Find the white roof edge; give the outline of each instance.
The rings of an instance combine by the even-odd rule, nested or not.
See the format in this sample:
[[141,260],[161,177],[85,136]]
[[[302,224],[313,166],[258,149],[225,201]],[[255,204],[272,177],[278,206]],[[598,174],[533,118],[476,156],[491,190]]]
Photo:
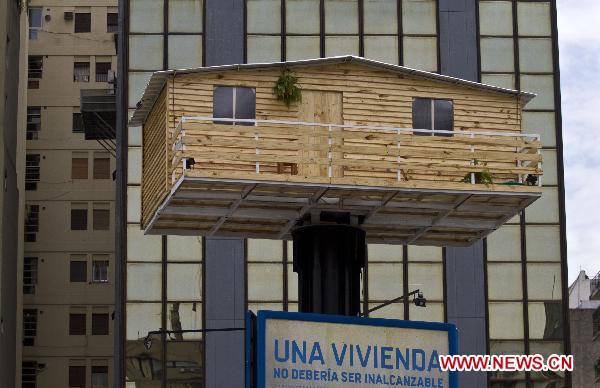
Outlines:
[[166,70],[154,72],[149,81],[128,125],[142,125],[152,108],[168,77],[172,75],[190,74],[231,70],[255,69],[268,68],[309,66],[323,64],[354,63],[421,77],[443,82],[461,85],[477,89],[487,90],[501,93],[521,96],[525,105],[537,95],[532,93],[499,87],[430,72],[382,62],[370,59],[350,55],[348,56],[339,56],[283,62],[237,64],[212,66],[187,69]]

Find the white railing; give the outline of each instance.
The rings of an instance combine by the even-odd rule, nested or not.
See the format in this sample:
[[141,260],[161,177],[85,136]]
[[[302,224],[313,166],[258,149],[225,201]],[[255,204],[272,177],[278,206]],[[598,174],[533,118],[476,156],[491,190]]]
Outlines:
[[[399,135],[416,135],[441,136],[450,143],[456,143],[457,138],[468,138],[460,143],[470,145],[470,151],[473,155],[477,152],[476,145],[485,143],[488,148],[495,144],[488,139],[498,139],[498,147],[504,147],[508,145],[500,139],[510,139],[523,141],[521,150],[516,147],[514,152],[517,168],[532,167],[523,165],[523,160],[517,155],[537,153],[537,161],[536,170],[540,173],[536,174],[528,173],[518,174],[518,182],[524,184],[542,186],[541,174],[542,168],[540,135],[516,132],[494,131],[434,130],[413,128],[406,128],[366,125],[339,124],[278,120],[244,119],[221,118],[198,116],[182,116],[178,122],[172,137],[173,141],[172,150],[177,153],[185,150],[183,139],[185,135],[183,124],[194,122],[204,122],[212,124],[230,123],[235,124],[252,124],[247,126],[254,126],[258,129],[254,132],[254,139],[258,146],[260,138],[261,124],[266,124],[271,126],[276,125],[299,127],[320,127],[326,129],[328,134],[328,144],[327,156],[329,160],[327,176],[332,177],[334,153],[334,141],[333,130],[337,128],[341,129],[362,130],[371,132],[397,135],[398,139],[395,145],[398,153],[396,160],[398,166],[396,173],[398,182],[403,179],[402,170],[404,158],[400,156],[400,150],[402,146]],[[261,167],[260,162],[261,148],[256,147],[254,151],[257,158],[255,165],[255,170],[257,174],[261,173]],[[471,172],[471,184],[477,184],[476,172]],[[478,166],[478,159],[474,156],[471,159],[471,166]],[[173,157],[173,164],[177,164],[182,158]],[[536,182],[532,182],[531,175],[535,175]],[[184,171],[187,167],[184,162]]]

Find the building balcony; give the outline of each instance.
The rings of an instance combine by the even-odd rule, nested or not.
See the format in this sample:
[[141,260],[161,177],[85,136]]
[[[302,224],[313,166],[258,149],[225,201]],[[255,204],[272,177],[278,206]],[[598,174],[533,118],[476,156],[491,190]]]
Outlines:
[[[160,195],[162,170],[144,175],[143,196],[143,212],[146,232],[154,234],[174,233],[287,239],[293,225],[310,216],[326,221],[346,217],[366,230],[369,241],[409,244],[444,245],[468,245],[490,233],[539,197],[541,180],[531,185],[531,177],[541,174],[540,142],[537,135],[466,131],[456,132],[267,120],[238,120],[207,117],[182,117],[170,143],[166,197]],[[484,182],[484,176],[491,177],[491,182]]]
[[[368,242],[444,246],[468,246],[488,235],[541,196],[542,158],[540,136],[520,132],[522,106],[534,96],[352,57],[345,57],[280,64],[256,64],[155,73],[130,123],[143,126],[143,159],[141,197],[141,216],[144,233],[280,239],[290,239],[292,228],[310,223],[346,223],[364,228]],[[286,106],[272,95],[282,65],[294,71],[302,88],[302,101]]]

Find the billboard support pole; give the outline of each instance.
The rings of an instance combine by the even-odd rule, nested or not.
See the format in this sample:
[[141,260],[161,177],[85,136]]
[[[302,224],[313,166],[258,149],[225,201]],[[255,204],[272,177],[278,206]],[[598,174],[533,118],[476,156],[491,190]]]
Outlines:
[[365,232],[358,227],[346,224],[318,224],[299,227],[292,231],[294,245],[293,260],[294,271],[298,273],[298,286],[299,308],[300,312],[356,316],[360,315],[361,271],[365,267],[367,249],[366,245]]

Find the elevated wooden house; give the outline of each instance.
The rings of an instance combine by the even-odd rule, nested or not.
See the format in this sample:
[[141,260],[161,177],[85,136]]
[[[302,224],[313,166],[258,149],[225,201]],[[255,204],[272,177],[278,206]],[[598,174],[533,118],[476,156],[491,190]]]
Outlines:
[[[308,221],[357,224],[367,232],[367,241],[427,245],[470,245],[497,228],[541,196],[541,147],[539,135],[521,133],[522,108],[534,95],[354,57],[338,57],[284,63],[234,65],[154,73],[130,123],[143,126],[142,221],[145,233],[268,238],[289,238],[291,229]],[[273,89],[286,68],[301,89],[301,101],[289,104],[277,99]]]

